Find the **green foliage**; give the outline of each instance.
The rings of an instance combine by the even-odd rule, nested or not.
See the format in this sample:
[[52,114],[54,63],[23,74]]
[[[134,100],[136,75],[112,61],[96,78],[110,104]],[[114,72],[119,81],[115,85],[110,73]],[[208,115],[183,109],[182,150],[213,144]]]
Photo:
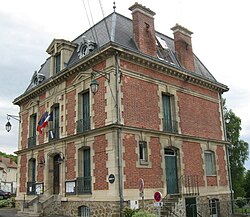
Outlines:
[[248,158],[249,150],[248,143],[240,139],[241,123],[241,119],[235,115],[235,114],[232,110],[228,110],[225,105],[225,100],[224,102],[223,108],[224,110],[224,115],[226,124],[226,128],[227,138],[230,143],[229,150],[229,158],[231,171],[232,183],[232,187],[234,191],[234,196],[235,198],[240,197],[244,197],[246,193],[244,187],[244,175],[245,169],[244,164],[245,162]]
[[139,211],[132,216],[134,217],[156,217],[156,215],[154,214],[149,213],[145,211]]
[[0,156],[7,158],[12,158],[15,163],[17,163],[17,156],[16,155],[8,154],[5,153],[0,151]]
[[138,210],[128,208],[127,206],[124,210],[124,217],[132,217],[137,211]]
[[0,200],[0,208],[3,207],[8,207],[9,205],[9,201],[7,200]]
[[244,182],[244,188],[246,193],[245,197],[248,198],[250,198],[250,170],[248,170],[245,175]]

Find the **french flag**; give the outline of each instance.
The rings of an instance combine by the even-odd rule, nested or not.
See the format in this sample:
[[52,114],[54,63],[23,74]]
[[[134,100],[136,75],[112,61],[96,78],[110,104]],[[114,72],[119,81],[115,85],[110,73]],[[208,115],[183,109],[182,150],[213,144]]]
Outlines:
[[41,135],[42,133],[42,129],[46,127],[48,125],[48,121],[53,121],[53,115],[52,111],[49,115],[47,111],[46,111],[42,116],[39,121],[38,123],[37,130]]

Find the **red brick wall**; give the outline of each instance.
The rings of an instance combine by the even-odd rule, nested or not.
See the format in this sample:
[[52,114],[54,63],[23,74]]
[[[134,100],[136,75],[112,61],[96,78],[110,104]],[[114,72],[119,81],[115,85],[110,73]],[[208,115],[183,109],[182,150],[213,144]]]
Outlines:
[[95,179],[94,188],[94,190],[108,190],[108,181],[107,183],[108,170],[106,166],[106,162],[108,161],[108,155],[106,152],[107,145],[107,141],[104,134],[99,136],[96,136],[95,139],[93,146],[94,155],[93,159],[93,163],[95,166],[94,170],[93,171]]
[[76,150],[74,142],[72,142],[67,144],[66,155],[66,179],[69,180],[76,178],[76,170],[75,172],[76,161],[75,156]]
[[66,132],[67,130],[67,135],[73,135],[75,131],[75,124],[76,110],[75,112],[76,101],[75,99],[76,91],[74,90],[66,94],[67,103],[66,106],[67,113],[66,117],[67,121]]
[[184,175],[198,175],[199,186],[205,186],[204,177],[204,172],[203,167],[204,163],[202,157],[202,150],[200,144],[198,143],[184,141],[182,146],[183,152],[184,173]]
[[123,115],[125,125],[144,128],[151,129],[159,130],[160,122],[159,116],[160,110],[158,105],[159,99],[158,92],[158,86],[154,84],[127,76],[123,76],[122,94],[123,92],[122,104],[124,108]]
[[208,176],[206,177],[207,179],[207,186],[217,186],[217,176]]
[[219,181],[220,186],[226,186],[228,184],[227,179],[226,162],[224,156],[225,158],[225,152],[223,147],[221,146],[217,146],[217,148],[216,153],[218,158],[217,163],[218,168],[219,166],[218,170],[218,174],[220,178]]
[[20,165],[20,180],[19,191],[22,192],[26,192],[26,185],[27,179],[26,181],[27,165],[27,158],[26,154],[22,155],[21,154]]
[[180,118],[180,122],[181,132],[184,134],[200,137],[208,138],[213,139],[222,139],[222,133],[221,128],[220,115],[219,111],[220,107],[218,103],[216,103],[190,95],[178,92],[179,114]]
[[28,119],[29,116],[28,112],[24,114],[22,114],[22,133],[21,138],[22,136],[21,145],[22,149],[23,149],[27,148],[28,144],[28,126],[29,128]]
[[39,101],[44,101],[46,98],[46,93],[43,93],[43,94],[39,96]]
[[[39,164],[40,162],[40,160],[45,160],[44,154],[44,150],[40,150],[39,152],[38,150],[37,165],[37,181],[40,182],[44,182],[44,164],[43,165]],[[46,162],[45,163],[49,163],[47,162]]]
[[136,166],[139,158],[138,154],[136,154],[136,147],[138,146],[138,142],[135,140],[135,136],[132,134],[125,134],[123,140],[124,151],[123,159],[125,162],[124,175],[126,175],[126,179],[124,183],[124,189],[138,189],[138,183],[140,178],[144,178],[145,188],[162,188],[163,186],[162,180],[163,172],[161,165],[162,158],[160,154],[160,150],[161,144],[160,146],[159,138],[151,137],[148,147],[151,149],[151,155],[149,156],[149,160],[152,164],[152,168],[144,167],[146,168],[139,168]]
[[[98,91],[94,96],[94,104],[91,106],[93,106],[94,114],[95,114],[93,118],[94,123],[95,127],[96,128],[100,127],[105,126],[105,119],[107,118],[107,114],[105,111],[106,102],[105,95],[106,91],[105,82],[106,79],[103,77],[102,77],[98,79],[99,86],[99,90]],[[91,92],[90,95],[91,97]]]
[[123,68],[127,70],[130,70],[134,72],[144,74],[152,78],[154,78],[165,82],[168,84],[176,85],[176,86],[184,89],[188,89],[195,92],[206,95],[213,98],[218,99],[218,92],[211,90],[198,86],[196,86],[192,84],[181,79],[178,79],[170,76],[163,73],[160,73],[154,70],[146,68],[142,66],[136,65],[130,62],[121,59],[120,64],[121,68]]

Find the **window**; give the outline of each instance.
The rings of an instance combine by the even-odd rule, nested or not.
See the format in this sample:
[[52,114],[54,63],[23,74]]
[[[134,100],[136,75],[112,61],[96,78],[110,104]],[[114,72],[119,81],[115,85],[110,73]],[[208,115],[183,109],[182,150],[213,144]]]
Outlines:
[[90,217],[90,208],[86,206],[81,206],[79,207],[78,208],[78,216],[81,217]]
[[34,147],[36,144],[36,134],[37,120],[37,116],[38,115],[34,114],[30,116],[30,121],[29,132],[28,145],[29,149],[30,147]]
[[89,91],[88,91],[79,95],[79,120],[77,122],[77,131],[78,133],[86,131],[90,129],[90,110],[89,95]]
[[214,153],[210,151],[205,151],[205,158],[206,174],[207,176],[214,175],[216,175],[215,166],[215,160]]
[[58,74],[56,73],[60,72],[61,68],[61,54],[60,53],[56,55],[55,58],[55,73]]
[[77,186],[77,194],[80,194],[91,193],[91,162],[90,149],[89,147],[85,147],[79,150],[79,177],[78,177],[76,182]]
[[141,164],[146,163],[148,163],[148,157],[147,142],[145,141],[139,141],[139,156],[140,162]]
[[59,120],[59,104],[55,104],[52,108],[52,112],[49,114],[52,115],[52,118],[50,122],[49,139],[50,141],[54,139],[59,139],[59,132],[60,134],[59,129],[60,129]]
[[177,132],[177,128],[176,121],[173,121],[172,110],[172,105],[171,100],[172,102],[172,97],[169,95],[164,94],[162,95],[163,109],[163,131],[170,132]]

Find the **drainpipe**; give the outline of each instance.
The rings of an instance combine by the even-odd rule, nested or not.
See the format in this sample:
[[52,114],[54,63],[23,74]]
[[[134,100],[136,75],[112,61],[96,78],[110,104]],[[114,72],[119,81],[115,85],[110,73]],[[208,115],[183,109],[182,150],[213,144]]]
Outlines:
[[[229,157],[229,148],[230,144],[226,144],[226,156],[228,172],[229,182],[230,193],[232,205],[232,214],[233,212],[233,193],[232,184],[231,171]],[[225,121],[223,109],[223,103],[221,93],[220,96],[220,101],[221,107],[222,119],[224,135],[224,140],[227,141],[228,141],[227,136]]]
[[117,123],[118,127],[117,132],[118,153],[118,170],[119,188],[120,207],[120,216],[123,217],[124,215],[123,211],[124,205],[123,186],[123,156],[122,145],[121,130],[122,132],[121,125],[121,120],[120,105],[119,82],[119,69],[118,58],[118,54],[115,54],[115,61],[116,73],[115,71],[116,77],[116,101]]

